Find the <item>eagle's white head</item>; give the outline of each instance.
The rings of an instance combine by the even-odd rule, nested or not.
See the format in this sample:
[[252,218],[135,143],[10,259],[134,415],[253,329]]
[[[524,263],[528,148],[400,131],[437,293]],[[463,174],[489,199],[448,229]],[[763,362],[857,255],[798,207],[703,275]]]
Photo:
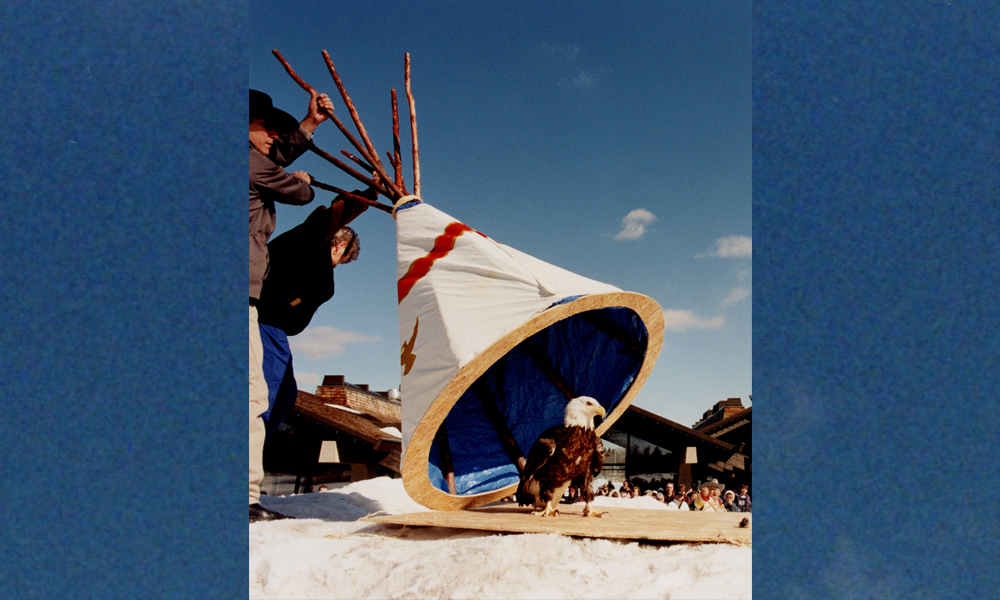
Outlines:
[[594,417],[600,415],[602,418],[607,415],[605,410],[593,397],[582,396],[570,400],[566,407],[565,411],[564,424],[567,426],[578,426],[587,429],[594,429]]

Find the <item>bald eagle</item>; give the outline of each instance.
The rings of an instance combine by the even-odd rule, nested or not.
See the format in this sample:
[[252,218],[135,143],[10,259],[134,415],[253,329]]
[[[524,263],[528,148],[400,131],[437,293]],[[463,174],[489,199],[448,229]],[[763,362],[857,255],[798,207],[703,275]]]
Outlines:
[[527,457],[516,495],[519,505],[532,505],[538,510],[531,513],[540,516],[554,516],[559,513],[555,508],[570,484],[583,488],[583,497],[586,503],[582,516],[605,516],[590,509],[590,503],[594,497],[592,487],[593,477],[600,473],[603,465],[603,444],[595,432],[594,418],[599,415],[604,418],[606,411],[594,398],[583,396],[570,400],[565,409],[564,424],[546,429],[533,444]]

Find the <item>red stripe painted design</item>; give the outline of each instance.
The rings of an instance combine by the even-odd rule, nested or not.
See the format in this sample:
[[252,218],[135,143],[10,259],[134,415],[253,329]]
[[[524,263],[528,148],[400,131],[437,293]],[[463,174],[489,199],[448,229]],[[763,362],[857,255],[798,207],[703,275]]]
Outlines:
[[457,237],[468,231],[478,233],[486,238],[483,234],[459,222],[452,222],[445,227],[445,232],[436,238],[432,250],[426,255],[415,260],[410,266],[406,274],[397,282],[398,301],[400,304],[418,281],[428,274],[435,261],[448,255],[454,248]]

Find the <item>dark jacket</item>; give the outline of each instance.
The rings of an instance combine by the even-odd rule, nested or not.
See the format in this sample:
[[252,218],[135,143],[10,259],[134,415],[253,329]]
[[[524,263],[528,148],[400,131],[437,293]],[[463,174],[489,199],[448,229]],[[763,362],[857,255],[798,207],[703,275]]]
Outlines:
[[[367,209],[365,204],[339,196],[331,202],[330,207],[320,206],[309,215],[303,223],[275,238],[266,246],[270,259],[270,272],[264,281],[258,304],[259,323],[279,328],[289,336],[295,335],[304,330],[319,307],[334,295],[334,282],[330,243],[336,232]],[[372,190],[363,194],[355,190],[355,194],[377,197],[377,193]]]
[[309,135],[300,128],[291,133],[280,137],[274,141],[269,156],[264,156],[251,145],[249,151],[249,297],[255,299],[259,298],[262,283],[268,273],[268,258],[267,243],[276,226],[275,202],[297,205],[307,204],[313,200],[314,192],[311,186],[283,169],[309,148]]

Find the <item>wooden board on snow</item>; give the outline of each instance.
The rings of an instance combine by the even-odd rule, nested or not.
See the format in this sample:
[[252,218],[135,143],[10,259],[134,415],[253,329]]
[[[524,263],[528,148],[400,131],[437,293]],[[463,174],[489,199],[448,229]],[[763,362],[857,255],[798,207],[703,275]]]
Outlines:
[[[560,504],[558,517],[540,517],[532,515],[530,507],[506,506],[493,506],[457,511],[434,511],[367,517],[362,520],[386,524],[413,526],[458,528],[513,533],[552,533],[580,537],[621,539],[635,541],[666,541],[708,543],[730,543],[740,545],[752,545],[752,519],[750,513],[709,513],[697,511],[678,511],[606,507],[593,507],[609,513],[602,518],[582,517],[583,504],[568,505]],[[745,517],[750,523],[743,529],[739,524]]]

